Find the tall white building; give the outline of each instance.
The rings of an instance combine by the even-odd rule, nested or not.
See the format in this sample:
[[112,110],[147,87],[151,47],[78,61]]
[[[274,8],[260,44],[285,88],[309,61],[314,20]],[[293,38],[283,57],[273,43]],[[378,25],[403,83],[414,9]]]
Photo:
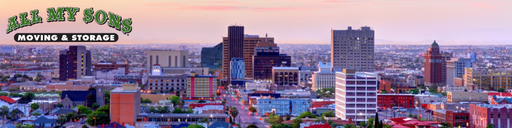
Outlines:
[[231,72],[230,73],[231,77],[230,77],[232,80],[237,79],[244,79],[245,77],[245,61],[244,63],[243,58],[232,58],[230,67]]
[[361,27],[361,29],[353,30],[351,26],[346,30],[331,30],[331,68],[335,71],[340,71],[344,69],[353,69],[357,71],[374,72],[374,31],[369,27]]
[[378,74],[370,72],[357,72],[354,70],[349,70],[345,69],[341,72],[336,72],[336,82],[335,105],[335,113],[336,117],[345,120],[351,119],[358,123],[362,121],[366,121],[370,118],[374,118],[375,114],[377,111],[377,88]]
[[335,75],[333,71],[332,73],[330,66],[331,64],[329,63],[319,62],[318,69],[318,71],[313,73],[312,78],[312,88],[313,90],[317,90],[325,88],[331,88],[335,87]]
[[465,72],[465,68],[473,67],[472,66],[473,64],[470,58],[451,58],[451,60],[447,60],[447,66],[446,64],[447,72],[447,85],[451,85],[451,86],[455,85],[455,83],[454,78],[459,77],[457,78],[462,78]]

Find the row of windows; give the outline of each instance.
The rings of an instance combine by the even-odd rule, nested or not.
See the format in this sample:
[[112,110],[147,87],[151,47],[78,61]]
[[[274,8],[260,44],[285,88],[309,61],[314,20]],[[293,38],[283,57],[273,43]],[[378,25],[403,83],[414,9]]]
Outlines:
[[[162,79],[158,80],[160,79],[155,79],[154,81],[157,82],[161,81],[159,82],[164,82],[164,80]],[[166,79],[165,82],[169,82],[169,79]],[[173,79],[171,79],[171,83],[172,82],[176,81]],[[185,82],[184,78],[183,80],[182,78],[181,82]],[[153,82],[153,80],[153,79],[148,80],[151,82]],[[177,81],[175,82],[180,82],[180,80],[175,80]]]

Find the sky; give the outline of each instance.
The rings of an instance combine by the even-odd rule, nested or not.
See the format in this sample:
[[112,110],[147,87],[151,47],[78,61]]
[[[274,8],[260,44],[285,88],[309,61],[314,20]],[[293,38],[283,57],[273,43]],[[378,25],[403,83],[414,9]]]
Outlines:
[[[118,33],[120,38],[117,44],[174,43],[218,43],[222,41],[222,37],[227,35],[227,28],[231,25],[240,25],[245,26],[245,33],[263,36],[267,33],[271,37],[275,37],[275,43],[282,44],[330,44],[331,39],[330,29],[343,30],[350,26],[357,28],[368,26],[375,30],[376,44],[407,44],[422,45],[431,44],[434,40],[441,45],[487,45],[491,44],[502,45],[512,44],[512,0],[506,0],[212,0],[92,0],[82,1],[60,0],[21,0],[15,1],[1,0],[0,5],[0,29],[4,31],[0,35],[0,44],[19,44],[13,38],[15,33],[49,33],[53,32],[108,33]],[[132,18],[132,33],[126,35],[106,25],[99,25],[95,22],[86,24],[82,21],[84,9],[93,7],[95,11],[102,10],[115,13],[125,18]],[[36,9],[43,19],[43,23],[21,28],[9,34],[4,33],[8,26],[8,18]],[[81,11],[76,14],[77,22],[46,22],[47,14],[46,9],[51,7],[79,7]],[[37,42],[29,44],[45,44]]]

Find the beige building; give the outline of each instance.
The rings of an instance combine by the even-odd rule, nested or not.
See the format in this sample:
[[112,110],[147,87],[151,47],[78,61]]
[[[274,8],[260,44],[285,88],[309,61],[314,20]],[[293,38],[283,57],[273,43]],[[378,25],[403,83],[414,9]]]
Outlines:
[[46,90],[49,91],[65,91],[69,90],[73,91],[77,91],[84,90],[82,91],[88,90],[91,86],[92,88],[93,83],[95,83],[95,78],[92,76],[85,76],[80,79],[76,80],[71,80],[61,83],[50,83],[46,84]]
[[463,77],[464,81],[464,86],[465,86],[467,90],[477,90],[481,89],[486,90],[496,90],[500,88],[508,89],[512,89],[512,70],[503,70],[505,69],[497,70],[478,69],[472,68],[465,68],[465,73]]
[[447,103],[452,103],[469,102],[484,102],[488,101],[488,93],[486,92],[447,92]]
[[326,63],[320,62],[318,66],[318,71],[313,73],[312,78],[312,89],[314,90],[318,90],[326,88],[334,88],[335,86],[335,73],[331,71],[330,65],[331,67],[331,63]]
[[249,82],[245,83],[246,87],[246,90],[252,90],[263,91],[267,91],[270,85],[271,87],[272,83],[271,82],[257,81],[255,82]]
[[278,86],[285,85],[289,85],[287,86],[293,85],[297,85],[298,87],[300,82],[299,77],[299,71],[298,67],[273,67],[272,70],[272,83],[278,85]]
[[150,50],[148,51],[147,52],[147,68],[148,73],[152,73],[152,70],[150,70],[154,64],[159,64],[162,68],[169,67],[188,67],[189,65],[188,58],[188,51],[179,51],[159,50]]

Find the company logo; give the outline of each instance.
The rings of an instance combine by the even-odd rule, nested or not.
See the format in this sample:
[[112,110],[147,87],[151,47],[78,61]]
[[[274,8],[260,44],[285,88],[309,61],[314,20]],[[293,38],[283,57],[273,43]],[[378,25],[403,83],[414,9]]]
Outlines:
[[[15,33],[14,40],[18,42],[116,42],[119,38],[116,33]],[[94,11],[93,8],[88,8],[83,11],[84,18],[82,19],[86,25],[94,21],[100,25],[108,24],[108,26],[122,32],[123,34],[128,35],[132,30],[132,19],[130,18],[122,19],[121,16],[111,12],[106,12],[103,10]],[[17,16],[10,17],[8,20],[8,27],[6,33],[8,34],[16,30],[24,27],[31,26],[36,24],[43,23],[43,18],[39,15],[39,11],[38,9],[30,11],[30,17],[27,12],[21,13]],[[47,8],[47,15],[46,22],[65,22],[63,21],[75,22],[76,20],[75,15],[80,12],[80,8],[74,7],[58,7],[57,9],[53,8]],[[64,15],[67,14],[67,17]]]

